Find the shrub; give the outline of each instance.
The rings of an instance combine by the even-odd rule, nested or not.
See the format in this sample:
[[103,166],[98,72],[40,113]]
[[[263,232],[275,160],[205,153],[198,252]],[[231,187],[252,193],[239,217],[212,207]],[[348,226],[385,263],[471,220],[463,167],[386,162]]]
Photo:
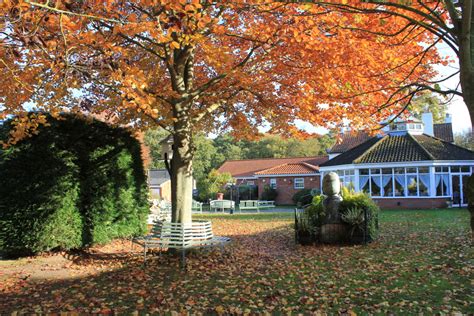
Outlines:
[[198,184],[199,192],[199,198],[203,201],[210,199],[215,199],[217,194],[218,193],[224,191],[226,184],[234,182],[231,174],[226,172],[222,173],[218,172],[218,171],[214,169],[209,172],[206,178],[202,179]]
[[278,195],[278,191],[266,184],[262,193],[261,199],[263,200],[274,201],[277,197]]
[[366,235],[370,240],[374,240],[378,235],[378,215],[380,210],[378,206],[367,194],[361,193],[352,193],[354,192],[345,194],[344,198],[340,205],[340,210],[342,214],[343,218],[347,218],[346,222],[350,225],[353,232],[358,232],[363,235],[364,231],[365,224],[359,224],[354,222],[350,223],[350,218],[355,217],[355,213],[358,212],[363,216],[365,211],[368,219]]
[[238,190],[239,200],[254,200],[258,199],[258,187],[254,185],[240,185],[239,187],[238,185]]
[[[84,247],[92,244],[106,242],[114,238],[141,234],[146,229],[146,217],[149,211],[146,180],[140,153],[140,144],[127,130],[120,128],[113,128],[102,122],[82,119],[71,115],[64,115],[64,119],[56,120],[50,117],[47,122],[52,125],[40,127],[38,135],[22,140],[16,145],[0,152],[0,246],[7,253],[13,255],[27,254],[50,250],[55,248],[68,249]],[[3,139],[8,129],[3,134]]]
[[2,153],[2,158],[7,157],[9,159],[1,159],[0,170],[0,235],[1,247],[6,253],[18,255],[27,255],[55,248],[71,249],[80,247],[82,240],[82,218],[76,206],[79,194],[79,185],[74,180],[78,171],[74,164],[74,158],[70,153],[43,146],[31,146],[28,151],[17,148],[11,148]]
[[325,214],[322,202],[323,202],[324,196],[322,195],[314,196],[310,205],[304,209],[303,214],[300,216],[305,220],[305,224],[310,227],[304,229],[311,231],[314,240],[317,240],[319,237],[319,233],[322,222],[326,214]]
[[[339,211],[340,211],[342,220],[350,226],[351,236],[351,242],[359,242],[363,241],[364,233],[368,241],[376,239],[378,235],[378,219],[379,207],[373,202],[369,196],[363,193],[357,193],[346,191],[344,194],[344,200],[341,202]],[[299,224],[296,228],[298,232],[303,234],[307,231],[311,233],[314,241],[318,241],[320,232],[326,216],[323,205],[324,195],[319,195],[314,197],[312,203],[304,209],[303,213],[298,217]],[[367,224],[367,231],[365,231],[365,214],[367,214],[368,221]]]
[[294,194],[292,198],[293,202],[297,205],[299,205],[303,206],[311,204],[313,197],[312,193],[311,195],[312,190],[310,189],[302,189]]

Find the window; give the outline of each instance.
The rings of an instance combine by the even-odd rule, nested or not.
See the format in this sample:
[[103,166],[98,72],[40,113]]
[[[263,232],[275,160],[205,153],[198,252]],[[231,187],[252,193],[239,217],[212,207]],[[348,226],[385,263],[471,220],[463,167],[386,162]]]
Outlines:
[[[412,167],[400,168],[364,169],[360,169],[359,176],[359,187],[360,191],[367,192],[373,197],[401,197],[408,196],[412,197],[421,196],[430,196],[430,178],[429,167]],[[439,182],[442,180],[437,180],[437,186]]]
[[371,195],[374,196],[381,196],[381,189],[380,182],[381,177],[377,175],[375,176],[371,176]]
[[304,189],[304,178],[295,178],[294,181],[294,189]]
[[407,175],[407,182],[408,196],[417,196],[417,180],[416,175]]
[[449,167],[436,167],[435,170],[435,180],[436,192],[436,196],[450,196],[449,187],[450,189],[450,184]]
[[461,166],[461,172],[465,173],[469,173],[470,172],[469,167],[470,166]]
[[430,184],[430,179],[429,168],[427,167],[422,167],[418,168],[418,178],[419,184],[418,182],[419,190],[419,196],[429,196],[430,194],[429,190]]
[[383,195],[384,196],[388,197],[392,197],[393,195],[393,178],[391,174],[389,175],[383,175],[382,177]]
[[277,182],[275,178],[271,178],[273,179],[270,179],[270,186],[272,189],[276,189],[277,187]]
[[253,181],[247,181],[247,185],[250,186],[254,186],[255,184],[255,182]]

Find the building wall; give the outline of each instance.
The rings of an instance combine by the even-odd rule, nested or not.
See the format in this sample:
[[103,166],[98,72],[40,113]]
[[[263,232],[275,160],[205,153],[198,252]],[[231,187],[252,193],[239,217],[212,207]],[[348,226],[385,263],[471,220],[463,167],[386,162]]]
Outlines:
[[161,184],[161,199],[171,202],[171,180],[169,180]]
[[273,177],[269,177],[259,178],[256,182],[257,186],[258,184],[259,199],[262,199],[262,195],[265,186],[270,184],[270,179],[276,179],[277,186],[276,189],[278,193],[275,203],[281,205],[290,205],[294,204],[292,198],[294,194],[300,190],[294,188],[294,178],[304,178],[304,185],[305,189],[311,189],[315,188],[320,189],[320,176],[311,175],[313,176],[303,176]]
[[424,209],[447,208],[447,198],[409,198],[405,197],[403,198],[387,198],[381,199],[373,198],[374,201],[383,209]]

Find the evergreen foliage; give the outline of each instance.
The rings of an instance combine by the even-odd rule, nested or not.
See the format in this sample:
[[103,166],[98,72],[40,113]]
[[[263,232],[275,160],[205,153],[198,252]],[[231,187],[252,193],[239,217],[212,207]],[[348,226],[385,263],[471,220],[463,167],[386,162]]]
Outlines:
[[[49,126],[40,128],[38,135],[22,140],[16,145],[0,152],[0,248],[8,254],[17,255],[30,254],[57,248],[64,249],[75,249],[98,243],[104,243],[114,238],[131,236],[144,233],[148,208],[146,178],[144,173],[139,142],[127,130],[120,128],[113,128],[102,122],[66,115],[60,120],[48,118]],[[9,124],[5,124],[2,135],[6,137]]]
[[[358,243],[375,240],[378,236],[378,216],[380,209],[370,197],[363,193],[356,193],[343,188],[343,200],[339,206],[339,210],[342,220],[348,225],[350,233],[348,237],[348,241],[354,243]],[[327,215],[323,207],[324,195],[318,195],[313,197],[311,205],[304,209],[303,213],[299,215],[298,221],[299,225],[295,227],[300,235],[309,234],[314,242],[319,241],[321,229]],[[367,215],[367,224],[364,222]]]
[[299,191],[298,191],[293,195],[292,199],[294,203],[301,206],[305,206],[311,204],[313,199],[312,190],[313,189],[303,189]]
[[265,185],[262,194],[261,199],[264,200],[271,201],[275,201],[278,195],[278,191],[270,186],[271,185]]
[[[369,240],[375,240],[378,235],[378,217],[380,210],[379,206],[370,198],[370,196],[362,192],[356,193],[350,192],[343,195],[343,200],[340,205],[340,210],[343,216],[345,215],[349,218],[349,212],[358,212],[363,215],[365,211],[368,219],[367,224],[367,230],[365,233]],[[358,233],[360,235],[364,233],[365,225],[363,229],[359,224],[348,222],[348,223],[354,231],[356,235]]]

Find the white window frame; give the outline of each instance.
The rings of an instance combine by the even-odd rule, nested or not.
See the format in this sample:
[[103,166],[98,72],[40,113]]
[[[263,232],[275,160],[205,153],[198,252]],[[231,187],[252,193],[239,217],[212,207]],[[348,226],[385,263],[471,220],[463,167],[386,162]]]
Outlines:
[[270,188],[275,189],[277,188],[277,179],[275,178],[271,178],[269,182],[269,184]]
[[[304,179],[305,178],[294,178],[294,189],[299,190],[300,190],[305,188]],[[299,184],[302,184],[302,187],[299,186]],[[298,187],[297,185],[298,182]]]

